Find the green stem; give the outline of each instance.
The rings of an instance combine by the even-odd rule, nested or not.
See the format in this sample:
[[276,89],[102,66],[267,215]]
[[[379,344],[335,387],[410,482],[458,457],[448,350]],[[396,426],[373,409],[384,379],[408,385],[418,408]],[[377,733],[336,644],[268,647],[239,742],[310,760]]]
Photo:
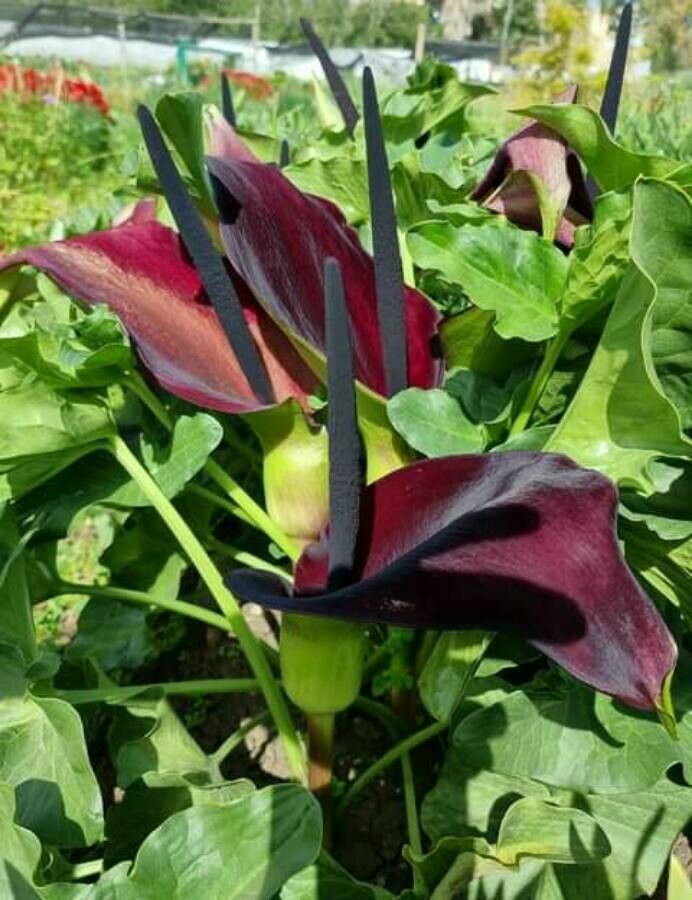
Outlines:
[[274,679],[261,646],[247,624],[234,597],[224,584],[222,577],[202,545],[175,507],[165,496],[149,473],[120,437],[116,436],[110,440],[109,445],[116,459],[139,486],[187,554],[194,567],[226,618],[239,641],[250,666],[258,680],[277,729],[281,737],[289,763],[296,777],[302,782],[305,775],[305,764],[300,742],[283,697]]
[[273,573],[291,582],[293,577],[281,567],[265,560],[253,554],[235,547],[219,540],[213,536],[209,536],[207,544],[210,548],[223,555],[243,565],[262,571]]
[[252,527],[256,527],[254,522],[245,512],[225,498],[221,496],[209,489],[194,483],[189,483],[185,486],[185,490],[200,497],[224,510]]
[[230,754],[237,747],[241,744],[248,733],[253,730],[256,726],[265,722],[269,717],[269,713],[265,710],[250,719],[234,731],[219,747],[210,757],[212,761],[216,766],[220,766]]
[[80,880],[100,874],[104,869],[104,859],[98,859],[83,862],[72,865],[67,875],[68,880]]
[[231,629],[229,623],[225,617],[211,610],[181,600],[164,598],[160,596],[145,592],[108,585],[95,585],[75,584],[61,581],[54,586],[60,594],[73,594],[97,597],[103,597],[137,605],[153,606],[194,619],[227,632]]
[[410,755],[407,751],[401,758],[405,806],[409,843],[414,853],[418,856],[422,855],[422,842],[416,802],[415,785]]
[[262,530],[293,562],[299,558],[301,551],[299,545],[292,541],[282,532],[259,504],[220,466],[214,461],[210,459],[203,469],[225,492],[234,504],[247,514],[258,529]]
[[334,745],[335,715],[330,712],[320,714],[308,714],[307,719],[309,770],[308,786],[321,805],[323,817],[323,845],[326,850],[331,849],[333,815],[332,772]]
[[374,672],[379,666],[392,652],[390,644],[386,641],[376,648],[365,661],[363,669],[363,680],[365,681],[372,676]]
[[169,431],[173,430],[174,423],[168,411],[158,397],[148,386],[138,371],[131,371],[123,381],[124,386],[133,392],[138,398],[152,413],[159,422]]
[[258,679],[213,679],[190,681],[156,683],[122,686],[114,686],[92,689],[56,690],[53,695],[74,705],[125,701],[146,692],[153,691],[159,692],[166,696],[194,696],[214,694],[226,694],[260,692],[260,685]]
[[395,746],[377,760],[353,783],[340,802],[337,813],[338,817],[342,816],[346,809],[363,790],[372,781],[384,770],[414,748],[424,743],[449,728],[448,722],[435,722],[423,729],[410,735]]
[[[203,468],[205,472],[230,498],[233,503],[232,512],[236,515],[235,508],[240,509],[254,526],[262,531],[294,561],[298,559],[301,549],[281,531],[258,503],[214,460],[209,459]],[[130,374],[123,383],[140,399],[167,430],[173,430],[174,423],[166,408],[146,384],[137,372]]]
[[365,696],[359,696],[353,703],[354,708],[360,709],[364,713],[369,716],[376,719],[384,726],[393,738],[400,738],[405,734],[407,729],[406,723],[402,720],[386,705]]
[[547,345],[543,360],[532,381],[527,394],[519,411],[511,426],[509,433],[510,438],[524,431],[528,425],[535,408],[543,393],[550,377],[569,337],[569,332],[559,332]]

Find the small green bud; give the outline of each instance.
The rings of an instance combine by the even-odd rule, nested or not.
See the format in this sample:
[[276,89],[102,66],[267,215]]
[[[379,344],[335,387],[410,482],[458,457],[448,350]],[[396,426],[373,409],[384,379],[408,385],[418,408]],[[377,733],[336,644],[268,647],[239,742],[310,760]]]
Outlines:
[[280,661],[284,688],[289,697],[298,707],[309,715],[338,713],[348,707],[359,694],[362,679],[365,643],[364,625],[324,617],[287,614],[282,617],[280,645]]

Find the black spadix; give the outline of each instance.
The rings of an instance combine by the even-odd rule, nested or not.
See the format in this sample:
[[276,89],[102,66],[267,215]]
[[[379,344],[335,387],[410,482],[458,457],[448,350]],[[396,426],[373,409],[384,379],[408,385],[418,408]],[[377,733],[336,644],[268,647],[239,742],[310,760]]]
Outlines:
[[387,393],[390,397],[408,387],[407,366],[407,344],[402,267],[398,241],[397,226],[390,177],[374,79],[371,69],[366,67],[363,74],[363,103],[373,247],[378,317],[386,381]]
[[282,139],[280,146],[279,161],[279,167],[284,168],[290,164],[290,147],[288,142],[286,139]]
[[362,447],[358,431],[349,322],[340,267],[335,259],[327,258],[324,268],[328,395],[329,473],[329,506],[330,514],[328,587],[332,590],[337,590],[353,581],[363,469]]
[[221,79],[222,113],[228,124],[235,128],[237,122],[233,100],[230,82],[225,72],[222,72]]
[[619,21],[612,55],[605,89],[601,105],[600,112],[602,117],[610,129],[614,134],[622,91],[632,25],[633,8],[631,0],[627,1],[623,7]]
[[358,112],[342,77],[323,43],[315,31],[311,21],[305,18],[300,18],[301,28],[311,48],[317,57],[320,63],[335,101],[340,111],[348,133],[352,136],[359,118]]
[[155,171],[183,241],[195,265],[211,303],[221,323],[230,345],[254,393],[263,403],[271,404],[276,401],[263,363],[246,322],[239,299],[226,268],[189,196],[152,114],[145,106],[140,106],[137,113],[144,140]]

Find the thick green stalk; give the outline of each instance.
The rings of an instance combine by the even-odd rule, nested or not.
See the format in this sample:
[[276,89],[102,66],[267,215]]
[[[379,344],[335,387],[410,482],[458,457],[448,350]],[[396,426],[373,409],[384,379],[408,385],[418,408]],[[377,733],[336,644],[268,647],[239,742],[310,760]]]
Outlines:
[[538,402],[541,397],[551,375],[569,337],[569,332],[559,332],[547,345],[543,360],[532,381],[523,403],[509,431],[509,437],[513,437],[524,431],[528,425]]
[[278,575],[288,581],[292,581],[292,576],[281,567],[265,560],[253,554],[216,539],[212,534],[206,542],[208,547],[216,552],[233,560],[241,565]]
[[407,751],[401,758],[405,806],[409,843],[414,853],[418,856],[422,855],[422,842],[416,802],[415,785],[410,755]]
[[297,561],[301,551],[299,545],[284,533],[253,498],[220,466],[214,461],[210,459],[205,465],[204,470],[229,497],[251,520],[256,527],[263,532],[293,561]]
[[274,679],[261,646],[247,624],[234,597],[225,585],[221,575],[202,545],[175,507],[165,496],[149,473],[120,437],[116,435],[109,443],[109,447],[118,461],[138,485],[181,545],[204,583],[231,626],[260,685],[285,749],[289,763],[296,777],[302,781],[305,776],[305,766],[303,753],[300,742],[283,697]]
[[334,745],[335,715],[330,713],[325,714],[313,714],[307,716],[308,747],[309,757],[309,771],[308,784],[310,789],[321,805],[323,817],[323,844],[325,849],[329,850],[331,846],[333,815],[333,799],[331,787]]
[[209,489],[190,481],[185,487],[185,491],[200,497],[204,499],[208,502],[224,510],[252,527],[256,527],[253,521],[244,511],[224,497]]
[[414,748],[426,742],[447,729],[450,723],[445,722],[435,722],[423,729],[410,735],[395,746],[372,764],[352,785],[342,799],[338,807],[337,816],[341,817],[346,809],[361,792],[384,770]]
[[172,600],[151,593],[107,585],[90,585],[64,582],[56,582],[55,589],[61,594],[74,594],[95,597],[103,597],[137,605],[153,606],[194,619],[227,632],[230,630],[229,623],[225,617],[215,612],[188,602],[176,599]]
[[156,683],[123,686],[117,685],[92,689],[56,690],[53,695],[74,705],[119,701],[123,701],[150,691],[159,692],[165,696],[196,696],[214,694],[226,694],[260,692],[260,685],[257,679],[240,678],[236,679],[214,679]]

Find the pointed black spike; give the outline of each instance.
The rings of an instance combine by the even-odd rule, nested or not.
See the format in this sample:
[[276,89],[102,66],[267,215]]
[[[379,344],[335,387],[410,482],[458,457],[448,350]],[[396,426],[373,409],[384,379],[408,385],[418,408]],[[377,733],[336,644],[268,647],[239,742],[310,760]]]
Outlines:
[[153,116],[145,106],[139,106],[137,113],[145,143],[160,184],[186,247],[197,269],[207,294],[227,336],[230,345],[255,395],[262,403],[271,404],[276,401],[263,363],[248,327],[237,295],[225,266],[187,192]]
[[290,149],[288,141],[286,139],[282,139],[280,147],[279,162],[279,167],[283,169],[290,164]]
[[606,85],[600,111],[602,117],[614,135],[618,110],[622,92],[632,24],[632,16],[633,12],[631,0],[627,0],[622,10],[619,21]]
[[225,72],[222,71],[221,78],[222,111],[225,119],[232,127],[236,128],[236,118],[230,82]]
[[352,136],[359,118],[359,114],[342,77],[321,40],[315,31],[311,21],[305,18],[300,18],[301,28],[313,52],[318,58],[335,101],[340,111],[349,135]]
[[374,261],[378,318],[387,393],[390,397],[407,387],[407,349],[404,306],[403,277],[391,184],[373,74],[367,66],[363,74],[363,104]]
[[339,263],[334,258],[326,258],[324,266],[328,400],[329,467],[329,507],[330,511],[329,550],[329,590],[335,590],[345,586],[353,580],[358,529],[363,467],[362,449],[357,424],[357,415],[349,321]]

